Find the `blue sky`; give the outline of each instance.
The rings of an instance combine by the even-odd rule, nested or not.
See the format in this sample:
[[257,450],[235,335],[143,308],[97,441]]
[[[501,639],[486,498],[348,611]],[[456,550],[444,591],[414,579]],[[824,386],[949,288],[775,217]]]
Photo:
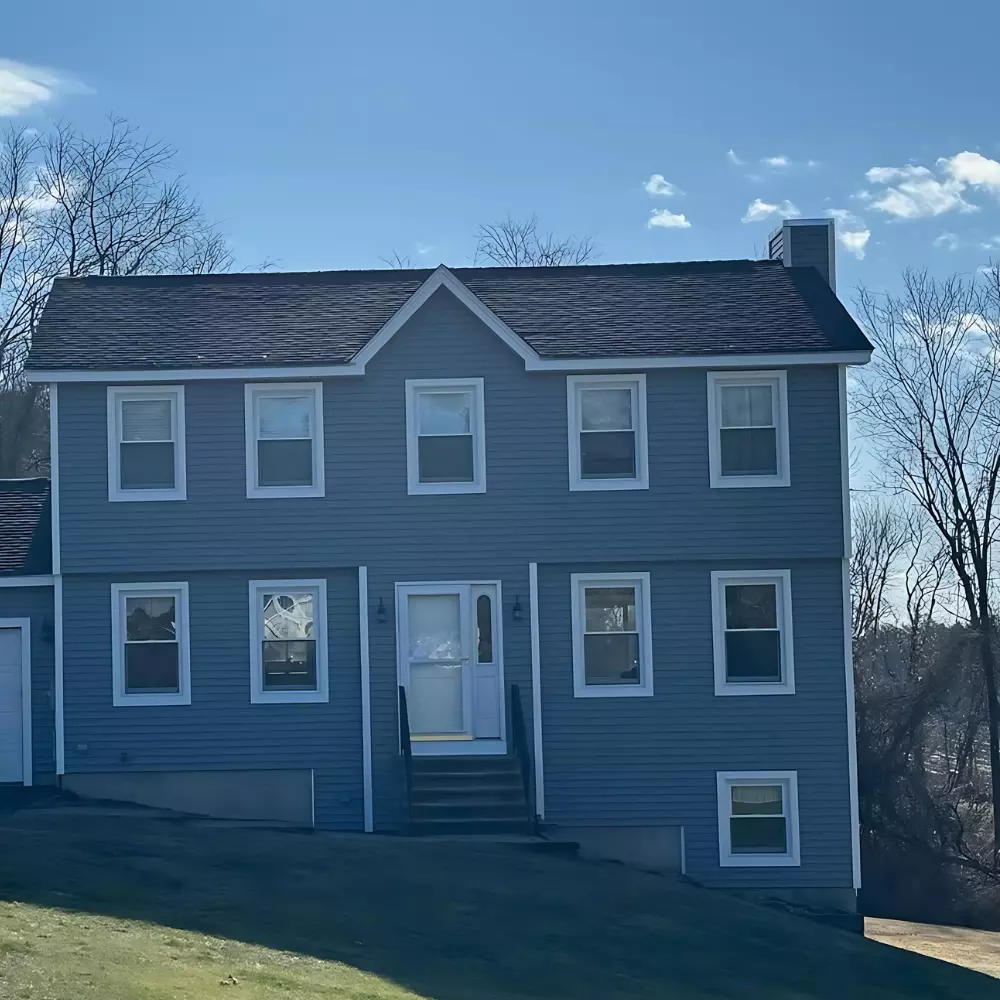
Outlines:
[[537,212],[547,229],[595,237],[603,262],[756,257],[784,209],[811,216],[837,211],[848,245],[839,247],[839,285],[845,299],[858,282],[890,289],[905,264],[970,273],[1000,251],[1000,129],[995,52],[1000,4],[968,1],[952,25],[939,5],[913,3],[769,3],[551,2],[460,3],[174,0],[166,5],[107,0],[95,6],[56,0],[47,6],[43,31],[31,4],[12,5],[4,14],[0,70],[0,118],[34,128],[61,117],[92,130],[112,111],[174,145],[189,183],[232,240],[240,267],[271,258],[281,270],[374,267],[394,249],[420,265],[471,263],[476,223]]

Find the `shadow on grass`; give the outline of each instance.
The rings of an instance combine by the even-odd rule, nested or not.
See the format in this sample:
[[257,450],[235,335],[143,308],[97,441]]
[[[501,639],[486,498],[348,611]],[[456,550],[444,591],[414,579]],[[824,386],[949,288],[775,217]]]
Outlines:
[[511,998],[768,998],[974,998],[1000,995],[996,980],[681,883],[619,868],[539,855],[514,847],[285,833],[38,810],[0,819],[0,898],[147,922],[339,962],[393,981],[422,996],[443,1000]]

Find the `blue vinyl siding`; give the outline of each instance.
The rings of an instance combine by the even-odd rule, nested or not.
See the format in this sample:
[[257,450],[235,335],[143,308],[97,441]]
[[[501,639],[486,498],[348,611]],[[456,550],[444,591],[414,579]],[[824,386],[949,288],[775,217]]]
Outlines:
[[54,696],[53,587],[25,587],[21,588],[0,588],[0,618],[31,618],[31,673],[33,778],[35,782],[51,781],[55,771]]
[[[355,829],[361,825],[360,690],[358,648],[357,566],[368,566],[374,800],[376,829],[395,829],[402,816],[396,699],[395,583],[438,580],[502,581],[505,682],[520,684],[530,732],[531,700],[528,563],[539,562],[548,820],[569,824],[685,824],[689,872],[720,884],[851,885],[840,570],[843,553],[838,373],[831,365],[787,369],[791,476],[790,488],[712,490],[709,486],[706,371],[691,369],[647,370],[650,490],[569,492],[565,373],[526,373],[522,362],[446,292],[438,292],[369,364],[367,375],[324,380],[325,498],[247,500],[242,381],[197,381],[186,384],[187,502],[110,504],[107,497],[106,386],[77,384],[60,387],[62,554],[66,583],[66,769],[315,766],[318,825]],[[789,697],[715,698],[712,685],[710,571],[732,566],[793,569],[797,694]],[[653,699],[573,700],[568,573],[601,570],[651,571],[657,689]],[[247,579],[316,576],[330,580],[331,702],[329,706],[250,706],[247,670]],[[190,582],[193,705],[179,708],[111,708],[109,583],[132,579]],[[412,497],[406,493],[405,378],[485,378],[487,493]],[[720,872],[717,863],[715,770],[763,767],[800,770],[803,868]],[[511,620],[511,606],[520,597],[523,620]],[[374,617],[381,599],[387,621]]]

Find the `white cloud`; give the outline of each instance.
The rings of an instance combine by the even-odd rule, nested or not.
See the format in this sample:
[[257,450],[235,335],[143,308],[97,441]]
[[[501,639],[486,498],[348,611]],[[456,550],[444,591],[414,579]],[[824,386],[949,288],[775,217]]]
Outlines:
[[745,224],[764,220],[774,215],[791,218],[797,217],[801,214],[799,210],[794,204],[787,200],[776,204],[768,203],[757,197],[748,207],[747,211],[742,220]]
[[821,166],[821,161],[810,159],[806,161],[806,166],[811,168],[815,168]]
[[662,174],[654,174],[644,183],[644,188],[649,195],[660,196],[673,196],[681,193],[679,189],[673,184],[665,179]]
[[738,156],[732,148],[730,148],[726,155],[729,162],[734,165],[739,166],[745,165],[745,161]]
[[776,168],[785,168],[791,165],[791,162],[787,156],[783,155],[778,155],[776,156],[766,157],[762,158],[761,162],[769,166]]
[[827,209],[825,214],[838,222],[837,233],[837,240],[846,250],[854,255],[859,260],[864,259],[866,250],[871,234],[864,221],[848,209]]
[[675,214],[666,209],[652,211],[651,215],[647,223],[647,228],[675,228],[684,229],[691,228],[691,224],[686,218],[684,214]]
[[940,158],[937,164],[956,181],[974,187],[983,187],[1000,196],[1000,162],[983,156],[976,152],[964,151],[950,158]]
[[926,167],[914,165],[908,165],[901,167],[873,167],[866,172],[866,178],[871,183],[886,184],[896,181],[912,180],[933,177],[932,172]]
[[434,249],[433,245],[430,245],[419,242],[414,244],[414,248],[417,254],[421,255],[425,255],[429,253]]
[[943,232],[932,241],[935,247],[944,248],[953,251],[958,249],[960,242],[958,235],[952,232]]
[[54,72],[45,68],[32,66],[6,59],[0,59],[0,115],[17,115],[29,109],[34,105],[51,101],[66,81]]
[[984,241],[979,244],[980,248],[985,250],[1000,249],[1000,234],[988,240]]

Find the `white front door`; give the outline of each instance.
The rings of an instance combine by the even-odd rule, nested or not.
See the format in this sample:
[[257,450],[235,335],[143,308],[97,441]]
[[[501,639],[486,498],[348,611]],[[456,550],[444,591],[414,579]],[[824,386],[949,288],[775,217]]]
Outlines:
[[443,583],[439,584],[400,584],[397,588],[397,610],[400,683],[406,688],[411,739],[417,746],[416,753],[504,752],[502,651],[498,584]]
[[22,696],[22,650],[23,634],[21,628],[0,627],[0,782],[22,782],[24,778]]

